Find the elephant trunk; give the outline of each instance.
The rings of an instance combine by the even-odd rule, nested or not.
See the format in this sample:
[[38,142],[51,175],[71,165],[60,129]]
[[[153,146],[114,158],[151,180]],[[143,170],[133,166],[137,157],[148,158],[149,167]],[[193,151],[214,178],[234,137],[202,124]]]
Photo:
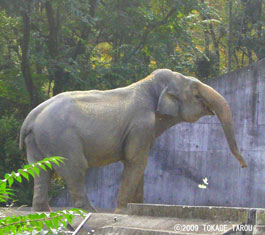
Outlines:
[[204,84],[200,83],[199,83],[198,87],[199,91],[200,94],[203,99],[208,107],[217,115],[222,125],[226,138],[227,141],[231,151],[236,158],[238,160],[242,167],[247,167],[247,165],[244,160],[238,148],[235,137],[234,126],[232,116],[229,105],[226,101],[223,96],[222,96],[212,88]]

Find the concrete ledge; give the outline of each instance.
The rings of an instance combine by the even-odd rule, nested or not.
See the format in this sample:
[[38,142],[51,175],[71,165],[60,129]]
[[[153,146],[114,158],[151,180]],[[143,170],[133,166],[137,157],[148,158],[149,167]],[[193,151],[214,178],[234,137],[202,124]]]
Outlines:
[[127,235],[134,235],[138,234],[145,235],[170,235],[174,234],[183,235],[188,235],[184,233],[178,233],[166,231],[155,231],[143,229],[135,228],[116,227],[105,227],[100,229],[99,229],[93,234],[96,235],[112,234]]
[[238,223],[248,223],[254,224],[265,225],[265,209],[236,208],[232,207],[217,207],[195,206],[182,206],[170,205],[148,204],[138,204],[130,203],[128,205],[128,209],[127,213],[130,215],[146,216],[165,217],[169,217],[185,219],[198,219],[216,221],[224,222],[228,221],[232,221]]
[[254,225],[253,235],[262,235],[263,234],[264,235],[265,233],[265,226],[257,225],[255,227]]
[[[137,216],[133,215],[124,215],[101,213],[93,213],[91,217],[86,224],[91,229],[95,230],[95,234],[121,234],[128,235],[132,234],[155,235],[171,234],[188,235],[195,234],[214,235],[222,235],[226,233],[232,229],[234,225],[238,225],[231,222],[215,222],[207,220],[193,219],[184,219],[164,217]],[[217,227],[222,228],[218,230]],[[213,229],[215,230],[213,234]]]
[[[221,207],[185,206],[165,205],[143,204],[128,204],[128,209],[126,214],[98,213],[93,213],[85,225],[85,227],[95,231],[95,234],[114,234],[129,235],[133,234],[150,235],[167,235],[171,234],[186,235],[200,234],[209,235],[260,235],[265,234],[265,209],[255,208],[243,208]],[[4,215],[25,215],[31,213],[30,208],[21,208],[18,210],[9,210],[3,209],[2,211]],[[83,220],[80,216],[75,216],[73,223],[73,227],[76,228]],[[86,228],[83,228],[79,235],[87,234]],[[53,208],[53,210],[62,209],[66,209],[64,208]]]
[[256,224],[259,225],[264,225],[265,227],[265,209],[257,209],[256,214]]

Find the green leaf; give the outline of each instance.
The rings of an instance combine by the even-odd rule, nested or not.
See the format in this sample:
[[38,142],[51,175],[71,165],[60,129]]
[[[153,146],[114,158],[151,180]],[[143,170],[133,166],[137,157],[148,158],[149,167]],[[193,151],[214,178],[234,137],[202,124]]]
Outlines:
[[10,174],[6,173],[4,177],[6,179],[8,179],[10,176]]
[[52,164],[48,161],[44,161],[43,163],[47,165],[51,170],[52,168]]
[[48,171],[47,170],[44,164],[42,163],[37,163],[37,165],[43,169],[44,171]]
[[73,224],[73,216],[69,214],[66,214],[65,217],[70,224],[73,225],[72,222]]
[[8,179],[9,187],[11,187],[14,181],[15,180],[11,177],[9,178]]
[[15,178],[20,184],[22,181],[22,177],[20,175]]
[[36,176],[39,176],[39,168],[35,166],[36,167],[33,167],[34,172],[38,175]]
[[32,165],[26,165],[25,164],[24,169],[32,168]]
[[0,184],[0,188],[6,188],[7,184],[7,179],[3,180],[1,180]]
[[19,169],[18,172],[25,178],[29,181],[29,176],[26,169]]
[[30,175],[34,178],[35,177],[34,172],[32,169],[28,168],[27,170]]
[[44,222],[48,229],[49,229],[53,228],[53,224],[51,220],[45,220]]
[[67,226],[67,221],[68,220],[64,219],[62,220],[61,221],[61,222],[66,229]]
[[57,229],[59,226],[59,222],[61,218],[62,217],[54,217],[52,221],[53,221],[54,227],[55,228]]
[[60,166],[59,162],[55,159],[52,159],[50,160],[58,166]]

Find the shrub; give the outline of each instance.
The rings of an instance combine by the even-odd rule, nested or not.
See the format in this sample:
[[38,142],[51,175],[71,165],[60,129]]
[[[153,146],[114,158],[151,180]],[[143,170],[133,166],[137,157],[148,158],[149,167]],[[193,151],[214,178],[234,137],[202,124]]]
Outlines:
[[[0,214],[0,234],[21,234],[19,233],[28,234],[58,234],[58,232],[63,233],[62,227],[66,228],[68,223],[72,224],[73,219],[75,215],[79,215],[84,217],[84,212],[79,209],[73,209],[67,210],[47,213],[39,213],[31,214],[24,216],[15,215],[13,216],[5,216]],[[20,169],[16,172],[12,171],[10,174],[5,174],[4,179],[0,181],[0,202],[5,202],[9,199],[11,199],[14,194],[10,188],[16,180],[19,183],[21,183],[23,178],[30,179],[30,176],[34,177],[39,176],[39,170],[47,170],[47,167],[52,168],[52,163],[59,165],[59,162],[63,161],[61,157],[52,157],[50,158],[46,158],[41,161],[35,163],[30,165],[26,165],[23,169]],[[44,227],[46,227],[46,231],[45,232]]]

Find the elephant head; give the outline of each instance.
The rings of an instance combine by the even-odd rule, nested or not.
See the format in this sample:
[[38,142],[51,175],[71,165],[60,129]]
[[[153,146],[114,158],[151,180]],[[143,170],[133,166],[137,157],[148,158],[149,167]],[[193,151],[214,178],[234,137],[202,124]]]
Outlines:
[[179,119],[179,121],[190,122],[195,122],[201,117],[207,115],[217,115],[221,123],[229,146],[231,151],[243,168],[247,166],[238,148],[235,137],[233,121],[230,108],[225,98],[212,88],[196,79],[197,78],[183,76],[183,75],[169,70],[163,71],[154,72],[154,77],[160,77],[160,81],[162,80],[163,85],[158,100],[157,111],[164,115],[169,115]]

